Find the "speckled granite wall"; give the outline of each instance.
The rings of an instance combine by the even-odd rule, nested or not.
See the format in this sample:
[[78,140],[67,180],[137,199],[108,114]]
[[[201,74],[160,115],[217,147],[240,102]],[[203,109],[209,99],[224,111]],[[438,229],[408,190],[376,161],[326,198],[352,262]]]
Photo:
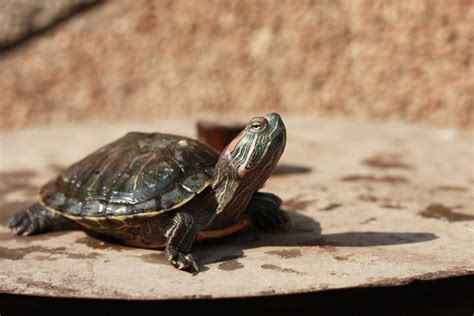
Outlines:
[[441,126],[474,127],[474,24],[474,1],[353,1],[184,1],[110,1],[90,8],[12,48],[0,52],[0,126],[5,129],[91,119],[122,120],[131,118],[144,119],[205,112],[261,112],[270,111],[315,113],[321,116],[336,116],[340,115],[424,121]]

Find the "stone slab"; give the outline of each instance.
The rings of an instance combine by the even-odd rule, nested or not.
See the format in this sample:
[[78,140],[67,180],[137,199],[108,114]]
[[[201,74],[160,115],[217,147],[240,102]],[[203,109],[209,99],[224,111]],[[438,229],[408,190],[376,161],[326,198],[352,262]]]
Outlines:
[[97,123],[40,128],[1,133],[0,140],[0,292],[48,296],[151,300],[258,296],[321,291],[344,288],[403,284],[418,279],[433,279],[474,273],[474,207],[473,184],[474,138],[471,132],[394,122],[379,122],[327,120],[298,116],[285,116],[288,133],[288,145],[277,171],[263,189],[281,196],[292,220],[292,227],[282,233],[242,232],[223,239],[197,244],[193,251],[201,265],[201,272],[195,275],[176,270],[167,263],[161,251],[140,249],[106,243],[88,236],[82,232],[57,232],[31,237],[16,237],[4,226],[7,218],[15,211],[34,201],[36,188],[63,168],[100,146],[131,130],[172,132],[191,136],[195,135],[195,121],[190,119],[157,120],[152,123],[129,122],[114,125]]

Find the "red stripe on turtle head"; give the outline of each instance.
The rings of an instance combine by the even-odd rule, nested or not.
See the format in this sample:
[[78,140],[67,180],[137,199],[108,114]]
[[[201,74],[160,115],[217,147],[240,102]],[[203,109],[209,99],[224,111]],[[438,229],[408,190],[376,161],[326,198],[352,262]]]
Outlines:
[[224,153],[230,156],[239,142],[245,135],[245,130],[243,130],[229,143],[225,149]]

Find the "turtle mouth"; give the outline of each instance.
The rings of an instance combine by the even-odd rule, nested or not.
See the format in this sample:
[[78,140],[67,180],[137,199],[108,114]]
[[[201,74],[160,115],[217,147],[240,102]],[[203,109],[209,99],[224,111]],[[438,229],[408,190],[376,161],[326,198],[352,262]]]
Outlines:
[[284,130],[282,130],[280,131],[270,139],[270,142],[274,142],[279,143],[281,144],[285,142],[286,138],[286,131]]
[[275,141],[282,142],[286,139],[286,128],[279,114],[274,112],[275,113],[270,113],[264,116],[266,120],[267,120],[270,127],[268,131],[269,134],[268,141],[264,143],[266,143]]

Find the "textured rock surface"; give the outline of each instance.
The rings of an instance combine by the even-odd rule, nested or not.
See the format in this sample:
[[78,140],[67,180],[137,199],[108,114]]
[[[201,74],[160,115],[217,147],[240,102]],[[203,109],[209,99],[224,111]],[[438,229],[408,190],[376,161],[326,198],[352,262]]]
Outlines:
[[43,29],[68,16],[77,10],[97,2],[97,0],[0,0],[0,48],[13,44],[24,39],[29,36],[34,32]]
[[77,160],[94,149],[130,130],[156,130],[193,135],[194,122],[183,120],[160,120],[150,124],[95,125],[25,130],[1,134],[0,182],[0,292],[55,296],[142,299],[252,296],[285,293],[320,291],[339,288],[402,284],[415,279],[430,279],[474,273],[474,225],[473,166],[474,154],[472,133],[422,127],[398,123],[375,123],[319,120],[287,115],[288,145],[278,171],[266,185],[265,190],[277,193],[282,197],[293,221],[293,227],[281,234],[246,231],[224,239],[200,244],[192,250],[201,263],[201,272],[195,276],[176,270],[169,265],[160,251],[131,248],[102,242],[79,232],[57,232],[31,237],[13,237],[4,224],[10,214],[34,200],[36,186],[50,178],[63,167]]
[[424,1],[355,1],[351,0],[321,1],[183,1],[110,1],[72,19],[21,47],[0,55],[0,114],[3,128],[100,118],[114,120],[132,117],[143,118],[165,117],[171,114],[199,113],[204,110],[219,112],[247,112],[255,109],[317,113],[321,115],[341,115],[428,121],[441,125],[474,126],[474,61],[474,6],[471,1],[458,0]]

